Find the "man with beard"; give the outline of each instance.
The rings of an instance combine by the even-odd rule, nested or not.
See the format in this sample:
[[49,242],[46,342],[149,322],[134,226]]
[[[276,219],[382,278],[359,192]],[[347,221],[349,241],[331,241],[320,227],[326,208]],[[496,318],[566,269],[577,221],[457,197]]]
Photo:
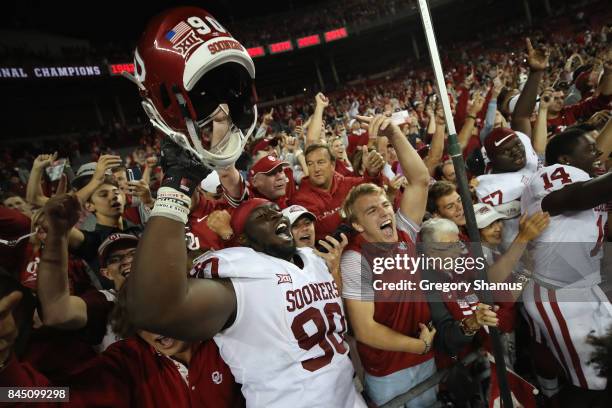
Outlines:
[[546,339],[549,347],[563,369],[570,384],[562,392],[559,399],[570,406],[601,404],[605,397],[606,380],[598,376],[594,367],[588,364],[593,348],[587,342],[587,335],[602,336],[612,322],[612,306],[598,285],[601,281],[601,265],[604,237],[604,226],[607,218],[606,203],[612,199],[612,173],[593,178],[600,165],[601,153],[592,139],[583,129],[572,129],[552,137],[546,148],[546,161],[548,165],[535,173],[529,181],[521,199],[522,211],[529,214],[544,210],[551,215],[549,228],[533,242],[530,248],[534,261],[534,279],[527,286],[523,294],[525,308],[532,322]]

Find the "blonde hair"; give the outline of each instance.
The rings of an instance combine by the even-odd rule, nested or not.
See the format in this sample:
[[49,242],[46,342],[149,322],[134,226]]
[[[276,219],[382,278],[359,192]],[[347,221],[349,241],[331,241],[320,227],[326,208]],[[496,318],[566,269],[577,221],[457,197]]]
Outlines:
[[354,187],[350,190],[343,203],[341,211],[341,216],[350,224],[356,221],[356,216],[354,212],[354,205],[357,200],[361,197],[366,195],[375,194],[381,194],[386,197],[385,191],[380,187],[372,183],[364,183]]

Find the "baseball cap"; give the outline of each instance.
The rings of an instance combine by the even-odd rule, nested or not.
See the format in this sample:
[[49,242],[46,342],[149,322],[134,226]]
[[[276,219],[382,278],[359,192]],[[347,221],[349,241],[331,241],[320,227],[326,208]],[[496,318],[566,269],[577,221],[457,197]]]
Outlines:
[[253,146],[251,150],[251,155],[255,156],[254,155],[258,152],[261,151],[266,150],[271,146],[276,147],[278,143],[278,139],[270,139],[264,138]]
[[133,247],[137,245],[139,238],[134,235],[130,234],[122,233],[113,233],[108,236],[101,244],[98,249],[98,253],[100,264],[104,265],[107,256],[111,249],[119,244],[130,246],[127,244],[133,244]]
[[252,167],[249,172],[249,177],[253,178],[256,174],[263,173],[265,174],[271,172],[279,166],[284,165],[288,165],[288,162],[282,161],[276,157],[271,155],[268,155],[263,157],[255,163]]
[[98,162],[90,162],[82,165],[78,168],[75,178],[73,179],[71,183],[73,187],[78,189],[83,187],[86,178],[93,176]]
[[244,231],[245,226],[248,218],[252,211],[258,207],[264,205],[271,203],[269,200],[261,198],[253,198],[243,202],[233,211],[230,223],[235,237],[240,236]]
[[304,215],[308,216],[311,220],[316,221],[316,216],[312,213],[302,206],[298,205],[292,205],[282,210],[282,214],[290,220],[290,224],[293,225],[298,219]]
[[517,136],[514,130],[507,128],[495,128],[488,134],[484,142],[484,147],[488,157],[494,157],[494,150],[503,143]]
[[478,203],[473,206],[476,220],[477,226],[480,229],[486,228],[494,222],[501,219],[507,218],[502,214],[496,211],[491,205],[483,203]]
[[[97,166],[97,162],[89,162],[80,166],[77,172],[75,177],[72,181],[71,184],[75,189],[79,189],[85,186],[89,182],[89,178],[92,177],[95,172]],[[105,173],[107,176],[113,174],[109,168]]]
[[200,185],[200,186],[205,192],[212,193],[217,193],[217,187],[221,184],[219,176],[217,172],[218,171],[213,170],[207,177],[203,179]]

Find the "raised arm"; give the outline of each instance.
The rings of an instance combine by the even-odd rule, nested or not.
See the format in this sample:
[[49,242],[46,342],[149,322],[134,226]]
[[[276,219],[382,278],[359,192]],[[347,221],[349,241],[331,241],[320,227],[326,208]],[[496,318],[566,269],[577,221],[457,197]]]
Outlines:
[[604,163],[608,158],[612,152],[612,118],[610,118],[596,140],[596,144],[598,148],[602,153],[599,159]]
[[48,200],[43,209],[43,225],[47,232],[45,243],[38,268],[37,285],[37,293],[40,301],[42,321],[47,326],[65,329],[79,329],[85,326],[87,322],[87,306],[82,298],[70,295],[68,276],[68,234],[78,220],[80,211],[80,201],[73,195],[65,194],[59,196],[55,196]]
[[538,89],[544,73],[548,66],[549,50],[538,50],[534,49],[529,38],[526,39],[527,57],[527,61],[530,67],[530,72],[526,83],[519,97],[512,115],[511,125],[512,129],[522,132],[531,137],[531,125],[530,118],[535,107]]
[[41,182],[44,169],[51,165],[57,158],[57,152],[53,154],[44,154],[37,156],[33,163],[33,165],[28,180],[26,194],[26,201],[36,206],[43,206],[49,198],[45,196],[42,190]]
[[541,206],[543,211],[547,212],[552,216],[558,215],[564,212],[571,211],[581,211],[593,208],[600,204],[608,202],[612,200],[612,173],[608,173],[585,182],[576,182],[568,185],[559,190],[549,193],[542,201]]
[[197,184],[209,172],[204,166],[187,156],[186,152],[170,141],[165,139],[162,148],[162,165],[164,169],[164,181],[158,192],[158,198],[139,244],[128,283],[128,311],[130,318],[138,328],[173,337],[188,340],[207,339],[212,337],[228,324],[236,309],[235,294],[231,282],[222,280],[204,279],[188,279],[186,270],[187,256],[185,240],[185,227],[190,204],[190,195],[186,195],[181,188],[188,184],[190,194],[194,191]]
[[307,147],[311,144],[317,143],[320,138],[321,129],[323,121],[323,114],[324,110],[329,104],[329,99],[322,94],[323,93],[318,93],[315,97],[315,101],[316,103],[314,112],[310,119],[307,131],[305,147]]
[[107,171],[122,164],[122,160],[120,156],[114,155],[102,155],[98,160],[95,171],[89,183],[75,193],[81,203],[85,203],[94,192],[103,182]]
[[393,124],[390,118],[379,115],[372,118],[365,118],[369,123],[370,132],[386,136],[394,147],[397,153],[399,163],[407,182],[400,205],[400,211],[406,216],[418,224],[420,224],[425,212],[430,177],[429,172],[423,161],[415,150],[408,141],[406,137],[401,131],[398,126]]
[[604,72],[599,82],[596,92],[601,95],[612,95],[612,50],[609,49],[606,53],[604,61]]
[[553,100],[552,96],[553,88],[548,88],[543,93],[541,97],[538,112],[533,131],[532,140],[533,148],[538,155],[544,155],[547,142],[548,133],[547,124],[547,116],[548,108]]
[[521,258],[526,248],[528,243],[538,237],[548,225],[550,221],[550,216],[546,213],[539,212],[528,218],[526,214],[522,216],[519,222],[519,232],[506,252],[503,253],[487,271],[488,277],[491,282],[505,282],[510,275]]
[[471,137],[476,123],[477,115],[482,109],[485,99],[483,96],[478,93],[469,101],[467,109],[467,114],[462,128],[457,137],[462,150],[466,148]]
[[428,169],[430,176],[434,175],[436,166],[440,163],[443,156],[444,150],[445,128],[443,113],[433,115],[433,112],[428,110],[428,114],[431,122],[433,120],[435,129],[433,134],[429,151],[424,160],[424,162]]

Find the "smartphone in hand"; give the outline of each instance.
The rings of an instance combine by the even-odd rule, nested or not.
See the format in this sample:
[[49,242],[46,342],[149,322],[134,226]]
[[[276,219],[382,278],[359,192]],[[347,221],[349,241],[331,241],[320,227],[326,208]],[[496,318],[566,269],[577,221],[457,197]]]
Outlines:
[[[343,241],[341,235],[343,232],[349,241],[353,236],[357,234],[357,231],[352,227],[346,224],[341,224],[335,231],[331,236],[339,242]],[[327,253],[328,251],[327,249],[317,242],[315,248],[319,251],[323,253]]]
[[130,168],[126,170],[128,182],[129,181],[133,181],[140,180],[142,177],[142,173],[140,169],[141,168],[135,167],[134,168]]

